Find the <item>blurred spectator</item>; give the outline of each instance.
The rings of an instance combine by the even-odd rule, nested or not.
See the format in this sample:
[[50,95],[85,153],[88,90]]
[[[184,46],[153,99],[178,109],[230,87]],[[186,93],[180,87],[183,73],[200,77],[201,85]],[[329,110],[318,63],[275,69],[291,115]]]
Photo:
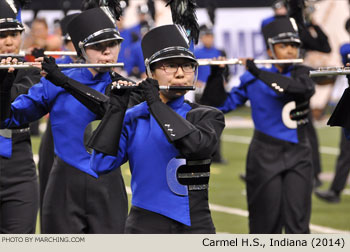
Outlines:
[[[200,41],[202,45],[195,48],[194,53],[197,59],[208,59],[217,58],[220,56],[224,56],[225,54],[223,51],[215,47],[214,42],[214,37],[213,28],[206,25],[202,25],[201,27],[200,25]],[[208,77],[210,74],[210,66],[199,66],[198,68],[198,72],[196,96],[195,101],[199,100]]]
[[151,19],[152,21],[149,11],[150,11],[148,5],[146,4],[142,4],[137,7],[138,23],[130,28],[129,27],[129,31],[133,38],[133,42],[134,42],[142,38],[141,28],[145,26],[145,24],[151,26]]
[[266,25],[271,22],[278,16],[286,16],[288,12],[287,10],[287,6],[285,0],[277,0],[272,4],[272,8],[274,12],[274,16],[269,17],[264,19],[263,20],[261,24],[261,29]]
[[[138,40],[130,44],[125,50],[125,65],[124,67],[130,77],[134,77],[137,79],[143,79],[147,77],[146,72],[144,60],[141,45],[141,39],[138,39]],[[150,25],[146,22],[141,25],[141,37],[143,37],[150,29]]]

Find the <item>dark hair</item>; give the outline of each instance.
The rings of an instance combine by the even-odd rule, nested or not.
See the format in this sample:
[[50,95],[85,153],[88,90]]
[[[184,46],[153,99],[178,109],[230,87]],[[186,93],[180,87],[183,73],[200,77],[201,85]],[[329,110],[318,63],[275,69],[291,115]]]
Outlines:
[[348,19],[347,20],[345,24],[345,28],[348,33],[350,33],[350,18]]

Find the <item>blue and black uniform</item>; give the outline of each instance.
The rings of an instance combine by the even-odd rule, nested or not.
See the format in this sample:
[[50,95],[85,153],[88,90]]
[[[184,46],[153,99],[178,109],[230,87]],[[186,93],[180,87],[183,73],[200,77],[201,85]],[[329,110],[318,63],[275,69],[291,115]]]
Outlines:
[[[314,92],[314,84],[308,76],[308,68],[297,66],[287,68],[281,75],[275,66],[271,68],[265,68],[254,70],[254,75],[248,71],[241,76],[241,83],[228,94],[215,94],[219,91],[223,93],[224,89],[217,89],[218,82],[222,82],[222,77],[218,76],[213,72],[208,81],[207,86],[202,98],[208,104],[213,104],[225,113],[234,110],[249,100],[255,129],[247,156],[246,177],[250,233],[281,233],[284,226],[286,233],[309,233],[309,224],[311,209],[312,175],[312,164],[310,144],[305,132],[306,128],[309,99]],[[219,97],[222,101],[215,101],[215,97]]]
[[115,156],[103,154],[99,151],[94,151],[91,162],[91,167],[96,176],[116,169],[125,162],[129,161],[131,175],[132,205],[126,226],[126,233],[214,233],[215,231],[208,204],[208,188],[210,158],[216,147],[219,138],[224,127],[224,118],[222,113],[214,108],[185,102],[183,96],[164,104],[160,100],[150,105],[145,102],[127,110],[119,139],[114,142],[117,150]]
[[[39,187],[35,164],[33,158],[29,127],[28,123],[23,125],[12,127],[9,129],[0,129],[0,233],[35,233],[36,221],[39,204]],[[30,87],[39,81],[41,76],[39,70],[33,69],[21,69],[12,74],[7,72],[7,70],[2,70],[4,74],[0,80],[1,84],[1,107],[8,106],[6,102],[11,103],[18,95],[26,93]],[[10,82],[6,84],[6,78]],[[2,112],[1,116],[5,116]]]
[[[90,155],[85,149],[83,139],[85,128],[98,117],[61,87],[55,86],[43,77],[39,82],[30,89],[28,94],[19,96],[11,105],[11,116],[4,121],[7,127],[22,125],[40,118],[45,114],[50,113],[51,124],[54,141],[55,153],[55,161],[48,182],[43,201],[42,218],[42,233],[123,233],[127,213],[127,198],[124,184],[120,169],[96,179],[90,175],[94,174],[89,165]],[[80,82],[89,87],[102,93],[111,82],[110,73],[99,73],[94,77],[88,69],[82,68],[65,71],[66,75],[72,79]]]
[[[46,129],[41,138],[39,149],[39,159],[38,166],[40,186],[40,202],[42,207],[42,202],[49,175],[50,174],[54,159],[54,146],[52,133],[50,120],[48,118]],[[73,63],[72,58],[68,56],[64,56],[55,60],[57,64],[66,64]]]

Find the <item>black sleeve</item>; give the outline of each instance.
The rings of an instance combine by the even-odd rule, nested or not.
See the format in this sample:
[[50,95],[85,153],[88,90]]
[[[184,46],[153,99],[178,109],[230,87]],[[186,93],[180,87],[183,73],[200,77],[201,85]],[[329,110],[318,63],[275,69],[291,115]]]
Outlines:
[[339,126],[343,127],[347,129],[350,129],[350,115],[349,111],[350,105],[350,88],[348,87],[344,92],[342,96],[332,114],[328,122],[327,121],[327,125],[334,126]]
[[313,37],[307,27],[302,27],[304,28],[299,29],[300,38],[302,42],[302,47],[306,50],[317,51],[325,53],[329,53],[331,52],[331,48],[328,39],[327,35],[325,34],[319,26],[315,25],[311,25],[310,27],[314,28],[316,32],[316,37]]
[[310,98],[314,92],[314,83],[310,77],[309,78],[309,73],[306,69],[295,66],[292,72],[292,78],[284,76],[282,74],[265,71],[261,70],[256,76],[257,78],[261,80],[266,84],[278,94],[285,94],[291,96],[292,98],[305,100]]
[[196,105],[199,107],[195,107],[190,111],[187,114],[186,120],[193,125],[194,129],[191,133],[180,139],[173,142],[175,146],[186,159],[193,160],[204,159],[211,158],[213,154],[217,149],[217,147],[220,137],[225,126],[225,121],[224,116],[222,112],[214,108],[205,106],[200,106]]
[[40,81],[41,76],[40,74],[40,70],[35,68],[30,68],[28,69],[21,69],[16,73],[16,77],[12,86],[11,91],[11,99],[13,102],[16,98],[16,97],[22,94],[26,94],[30,88],[31,87]]
[[225,68],[221,68],[218,66],[211,66],[211,72],[208,78],[202,95],[200,99],[200,104],[217,107],[222,105],[228,96],[224,87],[224,81],[225,77],[224,76]]
[[202,106],[191,105],[196,107],[187,113],[187,119],[183,118],[168,106],[161,102],[155,102],[150,107],[151,114],[152,114],[167,137],[168,141],[174,144],[175,146],[186,159],[203,159],[210,158],[215,150],[222,131],[225,125],[224,120],[224,116],[222,112],[214,108]]
[[96,130],[93,133],[91,137],[88,142],[87,146],[90,148],[98,151],[112,156],[116,156],[118,152],[119,141],[123,125],[123,122],[126,110],[127,109],[130,97],[130,92],[127,91],[119,94],[113,93],[110,94],[110,99],[108,103],[108,108]]
[[0,96],[0,115],[1,121],[5,120],[6,118],[10,117],[11,112],[10,108],[11,102],[15,100],[17,96],[22,94],[26,94],[30,88],[30,87],[39,82],[41,77],[39,69],[33,68],[31,69],[21,69],[12,73],[7,73],[1,81]]
[[108,96],[103,94],[98,91],[87,86],[73,79],[70,78],[69,77],[62,87],[69,93],[79,101],[86,107],[91,111],[96,114],[98,118],[102,118],[107,109],[109,98]]

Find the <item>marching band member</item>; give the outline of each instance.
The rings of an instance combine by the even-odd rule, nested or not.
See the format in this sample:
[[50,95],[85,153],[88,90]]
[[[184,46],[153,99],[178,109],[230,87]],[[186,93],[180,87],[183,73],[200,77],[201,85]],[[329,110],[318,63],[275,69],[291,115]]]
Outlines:
[[[9,107],[9,117],[3,122],[6,127],[17,126],[36,120],[49,112],[50,116],[56,156],[46,189],[43,201],[42,216],[42,233],[123,233],[127,213],[127,197],[123,180],[120,169],[116,169],[112,172],[97,179],[87,174],[94,174],[89,165],[90,155],[84,147],[83,139],[84,131],[88,124],[97,118],[98,111],[91,111],[78,101],[68,92],[72,87],[77,85],[98,91],[93,95],[103,101],[106,88],[112,81],[108,68],[75,68],[62,72],[58,68],[53,58],[45,58],[42,67],[48,74],[30,89],[28,95],[21,95]],[[117,61],[120,45],[122,39],[115,27],[115,24],[102,8],[95,8],[83,12],[73,19],[67,27],[78,55],[83,58],[89,63],[113,63]]]
[[[46,129],[41,138],[38,155],[39,155],[38,169],[39,173],[40,201],[40,208],[42,208],[43,197],[45,192],[45,190],[52,167],[54,160],[54,146],[51,125],[50,119],[48,117]],[[79,14],[77,13],[68,15],[60,21],[60,26],[62,31],[62,35],[65,48],[69,51],[76,51],[67,30],[69,22]],[[64,64],[73,63],[78,59],[74,56],[63,56],[63,57],[56,59],[56,64]],[[42,211],[40,211],[40,216],[41,218]],[[42,224],[42,220],[40,223]]]
[[119,91],[111,95],[110,106],[97,130],[91,139],[90,144],[95,150],[91,160],[91,167],[97,177],[105,173],[112,172],[125,162],[129,161],[131,173],[132,206],[126,224],[126,233],[215,233],[215,228],[211,216],[208,203],[208,187],[211,157],[214,152],[224,126],[224,118],[222,113],[217,109],[184,101],[185,91],[159,91],[159,87],[166,86],[190,86],[195,84],[195,74],[198,64],[193,54],[189,49],[189,44],[184,31],[178,25],[166,25],[152,29],[142,38],[142,49],[148,78],[140,83],[139,87],[143,92],[146,101],[125,111],[128,97],[128,91]]
[[[29,128],[28,123],[12,127],[9,129],[0,129],[0,229],[0,233],[35,233],[37,214],[39,204],[38,181],[35,164],[33,160]],[[31,86],[40,80],[40,71],[37,69],[23,69],[16,71],[4,69],[0,71],[0,102],[3,104],[9,103],[22,93],[26,93]],[[0,0],[0,53],[7,54],[18,54],[20,49],[21,41],[21,34],[24,29],[22,24],[16,17],[18,10],[11,8],[7,1]],[[0,63],[15,63],[21,59],[3,58]]]
[[[222,82],[222,78],[220,71],[213,72],[209,78],[202,99],[206,104],[214,105],[224,112],[228,112],[244,105],[246,101],[250,101],[252,112],[252,116],[255,127],[254,135],[250,145],[247,158],[246,179],[250,233],[281,233],[283,228],[286,233],[309,233],[309,225],[311,209],[312,177],[312,161],[310,144],[305,132],[309,110],[309,100],[314,92],[314,83],[308,76],[309,68],[301,65],[286,65],[276,64],[269,68],[257,68],[253,60],[245,60],[248,71],[241,76],[241,83],[237,88],[233,88],[228,95],[218,82]],[[264,26],[263,33],[267,48],[267,52],[270,57],[276,59],[293,59],[298,57],[298,50],[300,42],[295,23],[287,18],[279,18]]]

